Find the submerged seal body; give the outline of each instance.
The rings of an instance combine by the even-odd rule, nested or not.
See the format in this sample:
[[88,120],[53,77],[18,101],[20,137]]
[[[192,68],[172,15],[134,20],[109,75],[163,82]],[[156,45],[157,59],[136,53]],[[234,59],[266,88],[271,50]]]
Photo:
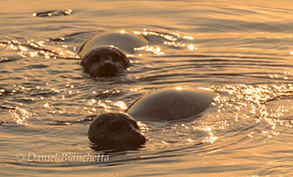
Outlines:
[[128,33],[124,31],[120,32],[113,31],[109,32],[103,32],[99,33],[88,40],[84,43],[78,53],[81,58],[81,64],[84,68],[84,71],[94,77],[101,76],[113,76],[118,74],[125,70],[128,66],[129,60],[125,53],[130,53],[128,54],[134,53],[135,48],[137,48],[147,45],[147,40],[143,36],[132,33]]
[[[127,149],[138,147],[145,143],[145,138],[140,132],[134,119],[142,121],[166,121],[184,119],[200,115],[210,104],[217,95],[216,93],[207,90],[187,88],[177,88],[173,89],[163,89],[149,94],[142,97],[132,104],[126,112],[127,113],[106,113],[96,117],[92,122],[89,131],[88,130],[89,139],[101,148],[110,149],[122,149],[129,148]],[[119,123],[115,122],[119,119]]]
[[178,120],[200,115],[210,104],[213,100],[213,99],[217,94],[211,91],[201,89],[185,88],[181,88],[167,89],[163,89],[149,94],[142,97],[129,107],[126,112],[137,120],[163,121]]

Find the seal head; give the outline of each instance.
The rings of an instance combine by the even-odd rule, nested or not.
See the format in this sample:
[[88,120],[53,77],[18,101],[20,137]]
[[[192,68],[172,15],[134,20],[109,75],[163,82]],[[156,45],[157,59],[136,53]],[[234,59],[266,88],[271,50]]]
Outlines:
[[136,121],[129,115],[125,113],[105,113],[96,117],[92,122],[88,131],[88,139],[96,145],[95,150],[112,149],[119,150],[136,149],[146,142],[146,138],[144,136],[140,131]]
[[81,47],[78,54],[82,60],[81,64],[83,67],[85,72],[89,74],[93,77],[102,76],[113,76],[117,75],[122,72],[128,67],[129,61],[125,53],[130,54],[135,53],[135,48],[138,48],[147,45],[148,41],[142,36],[134,33],[126,32],[124,30],[119,32],[115,31],[109,31],[101,32],[95,35],[91,38],[86,41]]
[[99,47],[86,54],[82,59],[81,64],[83,67],[85,72],[89,74],[93,77],[102,76],[114,76],[122,72],[128,67],[129,61],[128,57],[121,51],[115,47]]

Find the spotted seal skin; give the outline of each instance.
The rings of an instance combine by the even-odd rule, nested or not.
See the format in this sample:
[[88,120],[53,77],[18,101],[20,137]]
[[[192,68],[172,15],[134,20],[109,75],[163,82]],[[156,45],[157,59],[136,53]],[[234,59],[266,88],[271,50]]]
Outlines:
[[197,117],[203,113],[209,106],[217,94],[208,90],[188,88],[183,88],[162,89],[143,96],[132,104],[125,113],[106,113],[99,116],[91,123],[88,133],[89,139],[101,149],[134,149],[140,146],[146,142],[146,139],[143,134],[139,131],[139,127],[137,125],[136,120],[143,121],[169,121],[185,119],[193,117]]
[[129,59],[126,55],[127,52],[129,54],[134,53],[135,49],[144,46],[148,43],[146,39],[143,36],[132,33],[112,31],[108,32],[102,32],[94,36],[85,42],[82,46],[78,53],[81,58],[81,64],[84,68],[84,72],[88,73],[91,77],[106,76],[116,76],[122,72],[128,67],[129,63]]
[[95,145],[95,150],[112,149],[119,150],[123,150],[136,149],[146,142],[146,138],[140,131],[136,121],[132,117],[125,113],[105,113],[96,117],[92,122],[88,131],[88,137]]

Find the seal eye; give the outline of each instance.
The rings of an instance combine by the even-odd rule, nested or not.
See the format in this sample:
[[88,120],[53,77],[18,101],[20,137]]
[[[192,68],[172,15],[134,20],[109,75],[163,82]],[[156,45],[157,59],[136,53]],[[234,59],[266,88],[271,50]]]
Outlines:
[[102,126],[103,122],[101,121],[100,121],[96,123],[96,128],[98,128]]
[[120,121],[113,121],[110,126],[113,131],[119,131],[122,127],[122,125]]
[[112,55],[113,58],[113,61],[116,62],[120,62],[122,57],[119,53],[115,52],[117,53],[113,53],[113,57]]
[[139,129],[139,126],[138,126],[136,121],[131,121],[131,124],[137,129]]

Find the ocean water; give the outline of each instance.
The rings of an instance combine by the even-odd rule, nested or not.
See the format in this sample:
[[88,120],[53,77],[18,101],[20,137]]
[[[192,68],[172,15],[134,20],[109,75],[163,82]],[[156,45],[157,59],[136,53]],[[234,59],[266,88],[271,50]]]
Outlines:
[[[256,0],[238,1],[230,0],[200,1],[182,0],[139,1],[129,0],[121,1],[111,0],[107,1],[91,0],[84,1],[54,0],[47,1],[27,0],[0,0],[0,162],[0,176],[293,176],[293,162],[293,6],[293,0]],[[141,149],[117,152],[93,151],[86,133],[90,124],[89,117],[105,112],[123,111],[139,97],[156,89],[174,87],[210,88],[219,95],[201,117],[189,121],[163,122],[141,122],[141,129],[150,140]],[[91,78],[83,72],[76,54],[83,42],[95,34],[112,30],[134,31],[142,34],[150,43],[147,47],[130,56],[132,62],[127,71],[116,77],[104,78]]]

